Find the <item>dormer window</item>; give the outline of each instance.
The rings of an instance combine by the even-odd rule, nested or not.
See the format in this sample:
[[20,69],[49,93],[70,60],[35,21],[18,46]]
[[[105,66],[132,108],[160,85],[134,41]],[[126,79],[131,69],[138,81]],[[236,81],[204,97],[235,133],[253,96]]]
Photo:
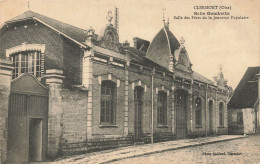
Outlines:
[[22,52],[16,53],[11,56],[12,58],[13,63],[14,67],[13,74],[13,79],[19,76],[23,73],[29,73],[35,75],[36,77],[40,77],[41,75],[41,53],[38,51],[24,51],[26,52]]

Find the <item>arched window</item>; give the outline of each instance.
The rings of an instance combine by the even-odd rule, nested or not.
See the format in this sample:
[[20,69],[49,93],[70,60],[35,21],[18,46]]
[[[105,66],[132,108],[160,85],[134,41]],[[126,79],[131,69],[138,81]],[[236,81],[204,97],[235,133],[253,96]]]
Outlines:
[[223,103],[221,103],[223,102],[219,103],[219,126],[222,126],[220,127],[224,126],[224,116],[223,107]]
[[163,91],[159,91],[158,94],[158,106],[157,104],[158,110],[158,124],[165,125],[167,124],[167,93]]
[[11,56],[12,58],[14,68],[13,71],[13,78],[15,78],[19,76],[23,73],[30,73],[36,76],[36,77],[40,77],[41,75],[41,53],[38,51],[24,51],[26,52],[21,52],[14,54]]
[[114,82],[110,81],[102,81],[101,86],[101,105],[100,120],[101,124],[115,124],[115,120],[116,102],[116,85]]
[[201,100],[200,98],[196,98],[195,103],[195,122],[196,126],[201,126],[202,124],[202,106],[201,103],[202,105]]

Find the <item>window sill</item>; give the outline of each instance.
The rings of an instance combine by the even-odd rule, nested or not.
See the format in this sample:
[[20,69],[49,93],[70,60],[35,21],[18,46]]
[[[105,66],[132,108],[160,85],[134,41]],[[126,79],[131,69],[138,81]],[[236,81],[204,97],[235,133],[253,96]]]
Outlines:
[[157,128],[170,128],[166,125],[157,125]]
[[99,128],[118,128],[118,125],[99,125]]

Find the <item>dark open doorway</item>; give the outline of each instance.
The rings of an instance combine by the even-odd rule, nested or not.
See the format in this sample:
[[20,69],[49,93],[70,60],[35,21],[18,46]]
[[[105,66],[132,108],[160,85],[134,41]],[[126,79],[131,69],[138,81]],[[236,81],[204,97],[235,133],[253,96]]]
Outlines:
[[29,161],[42,161],[42,119],[35,118],[31,118],[30,120],[29,131]]

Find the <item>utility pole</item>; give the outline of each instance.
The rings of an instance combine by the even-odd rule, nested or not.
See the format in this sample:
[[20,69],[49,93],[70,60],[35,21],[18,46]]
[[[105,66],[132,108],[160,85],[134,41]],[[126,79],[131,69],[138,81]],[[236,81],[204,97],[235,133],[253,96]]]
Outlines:
[[151,143],[154,143],[153,132],[154,134],[153,130],[154,131],[153,127],[154,115],[153,110],[154,112],[154,100],[153,102],[154,96],[154,80],[155,68],[153,68],[152,72],[151,87],[152,97],[151,95],[152,99],[151,114]]

